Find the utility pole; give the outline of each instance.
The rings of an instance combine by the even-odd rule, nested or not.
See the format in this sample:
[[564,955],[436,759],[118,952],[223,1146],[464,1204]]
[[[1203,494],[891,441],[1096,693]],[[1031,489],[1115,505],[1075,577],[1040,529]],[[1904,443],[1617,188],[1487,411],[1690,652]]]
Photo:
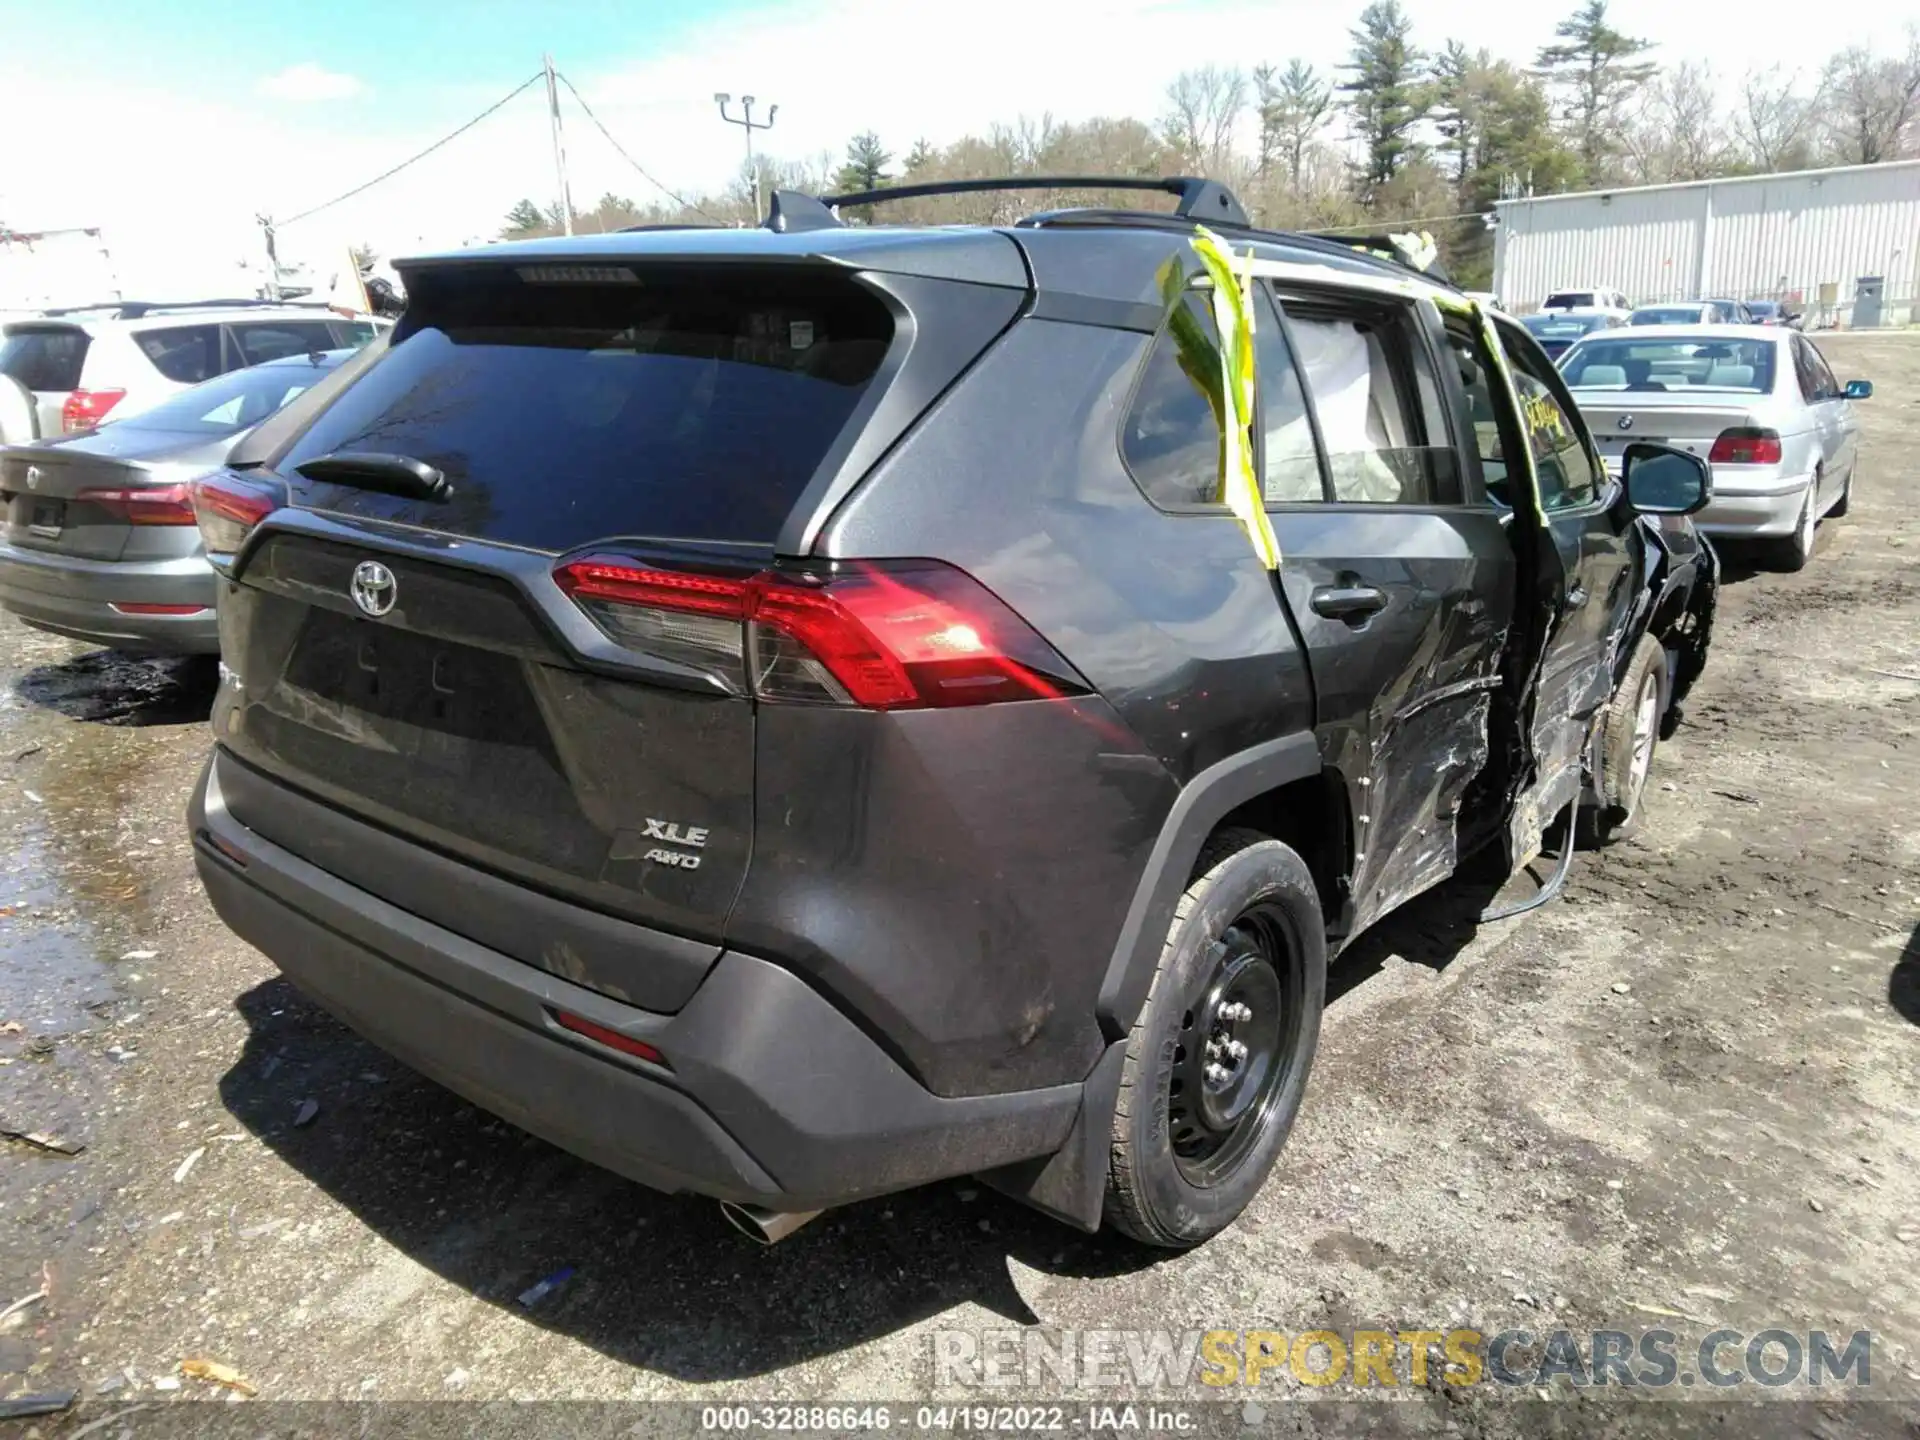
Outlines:
[[560,113],[558,104],[555,71],[552,58],[550,54],[542,57],[550,112],[552,139],[560,196],[560,201],[565,233],[569,236],[574,235],[574,213],[568,180]]
[[267,271],[266,298],[275,301],[281,300],[280,279],[275,226],[271,216],[264,214],[256,215],[257,222],[262,228],[268,261]]
[[771,129],[777,115],[778,104],[769,105],[765,121],[757,123],[751,117],[756,98],[748,94],[740,97],[743,114],[739,119],[727,113],[727,106],[733,97],[729,94],[717,92],[714,96],[724,121],[742,126],[745,132],[747,163],[753,187],[755,221],[764,214],[759,171],[754,161],[752,135],[755,130]]

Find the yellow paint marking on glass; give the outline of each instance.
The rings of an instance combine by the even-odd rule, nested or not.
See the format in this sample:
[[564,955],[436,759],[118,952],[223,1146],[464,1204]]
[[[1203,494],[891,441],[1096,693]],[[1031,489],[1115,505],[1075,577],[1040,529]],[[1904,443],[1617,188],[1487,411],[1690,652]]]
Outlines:
[[1263,491],[1255,471],[1252,439],[1256,389],[1250,272],[1237,266],[1229,248],[1203,226],[1190,242],[1212,282],[1210,300],[1221,341],[1219,348],[1221,407],[1220,498],[1238,518],[1263,566],[1273,571],[1282,563],[1279,546],[1265,507]]

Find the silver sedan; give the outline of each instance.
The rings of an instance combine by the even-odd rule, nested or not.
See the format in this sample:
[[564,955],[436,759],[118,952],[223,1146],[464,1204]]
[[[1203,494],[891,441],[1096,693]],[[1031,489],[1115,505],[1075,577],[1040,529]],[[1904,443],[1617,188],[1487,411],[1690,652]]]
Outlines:
[[1782,567],[1799,570],[1811,555],[1817,524],[1826,517],[1847,513],[1857,456],[1859,424],[1853,403],[1873,394],[1865,379],[1840,383],[1814,344],[1796,331],[1756,325],[1676,325],[1597,333],[1578,342],[1560,361],[1560,369],[1613,471],[1631,440],[1659,440],[1707,458],[1712,466],[1713,500],[1693,520],[1707,534],[1766,541]]

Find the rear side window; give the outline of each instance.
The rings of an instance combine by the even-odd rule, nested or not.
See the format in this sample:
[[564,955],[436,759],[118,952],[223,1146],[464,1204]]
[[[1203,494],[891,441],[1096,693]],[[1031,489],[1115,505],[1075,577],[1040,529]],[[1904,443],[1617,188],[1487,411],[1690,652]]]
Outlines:
[[1155,505],[1174,509],[1220,504],[1220,451],[1222,431],[1221,357],[1219,335],[1206,294],[1190,291],[1180,300],[1153,345],[1122,429],[1122,456],[1138,484]]
[[70,391],[78,388],[90,338],[83,330],[67,327],[13,330],[0,339],[0,374],[7,375],[29,391],[50,392]]
[[239,346],[244,364],[253,365],[290,356],[326,351],[336,346],[333,328],[324,321],[303,322],[295,321],[236,325],[229,327]]
[[639,272],[636,283],[535,283],[506,268],[474,268],[420,276],[390,350],[323,412],[277,463],[283,473],[323,454],[359,451],[400,453],[439,467],[453,484],[453,500],[440,508],[339,486],[313,486],[308,502],[354,513],[405,516],[418,524],[555,551],[614,536],[769,542],[860,403],[892,339],[892,321],[883,304],[852,281],[833,274],[696,269]]
[[221,373],[221,334],[218,325],[200,325],[148,330],[137,333],[135,338],[137,345],[165,378],[184,384],[196,384]]

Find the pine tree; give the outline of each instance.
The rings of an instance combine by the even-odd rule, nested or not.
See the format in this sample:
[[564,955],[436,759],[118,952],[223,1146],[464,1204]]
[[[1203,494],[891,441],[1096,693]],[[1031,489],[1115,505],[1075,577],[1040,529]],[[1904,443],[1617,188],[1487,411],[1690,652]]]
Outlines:
[[1649,82],[1658,70],[1654,64],[1633,59],[1653,48],[1650,41],[1622,34],[1607,22],[1607,0],[1589,0],[1555,28],[1558,43],[1543,47],[1536,60],[1541,74],[1562,99],[1561,113],[1588,183],[1600,183],[1616,149],[1617,117],[1623,102],[1637,88]]
[[905,174],[910,177],[918,176],[938,161],[938,154],[928,141],[923,138],[916,141],[904,162]]
[[834,177],[834,185],[842,194],[880,189],[890,179],[885,170],[894,157],[883,148],[876,133],[870,131],[855,136],[848,144],[845,161]]
[[503,236],[510,237],[543,228],[547,225],[547,216],[537,203],[529,199],[522,199],[513,206],[506,216],[502,232]]
[[1359,177],[1362,199],[1374,196],[1420,149],[1413,132],[1428,110],[1430,96],[1423,80],[1424,56],[1411,40],[1412,23],[1398,0],[1373,0],[1361,14],[1359,26],[1350,33],[1354,45],[1348,67],[1353,77],[1338,88],[1347,96],[1356,132],[1367,153]]
[[1282,166],[1291,191],[1299,192],[1306,150],[1323,125],[1332,105],[1332,88],[1309,63],[1294,58],[1282,72],[1267,64],[1253,71],[1260,124],[1258,166],[1263,178],[1274,165]]

